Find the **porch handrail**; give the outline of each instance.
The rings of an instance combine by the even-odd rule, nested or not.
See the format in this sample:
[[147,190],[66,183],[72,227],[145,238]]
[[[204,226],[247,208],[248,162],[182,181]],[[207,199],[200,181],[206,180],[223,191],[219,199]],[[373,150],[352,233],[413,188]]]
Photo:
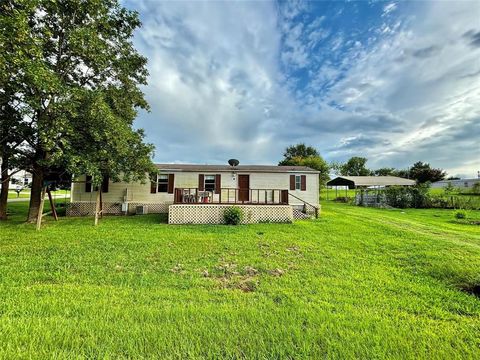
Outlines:
[[296,196],[289,192],[288,191],[288,195],[293,197],[294,198],[303,202],[305,207],[308,206],[312,207],[314,209],[315,213],[315,218],[319,219],[318,218],[318,215],[319,207],[315,206],[300,198]]
[[[174,203],[187,203],[198,204],[202,203],[219,204],[256,204],[260,205],[264,204],[271,205],[288,205],[288,189],[244,189],[231,187],[227,188],[221,188],[208,191],[209,190],[201,190],[197,187],[179,187],[174,189]],[[210,196],[205,196],[206,192],[210,193]]]

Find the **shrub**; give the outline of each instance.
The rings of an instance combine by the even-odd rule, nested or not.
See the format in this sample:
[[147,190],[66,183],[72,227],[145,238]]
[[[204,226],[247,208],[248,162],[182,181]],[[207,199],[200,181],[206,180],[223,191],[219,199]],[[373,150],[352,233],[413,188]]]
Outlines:
[[444,191],[445,195],[449,195],[453,193],[456,189],[455,188],[451,182],[447,182],[449,183],[444,187]]
[[429,189],[429,184],[418,184],[418,185],[410,187],[392,186],[385,189],[385,195],[386,203],[390,206],[398,208],[424,208],[429,207],[430,201],[430,197],[428,193]]
[[240,224],[244,217],[243,211],[239,207],[233,206],[225,209],[224,214],[224,222],[228,225],[236,225]]
[[449,208],[451,207],[449,202],[447,198],[444,198],[440,196],[431,196],[429,200],[428,208],[440,208],[444,209]]
[[429,199],[429,191],[430,185],[429,183],[425,183],[423,184],[419,184],[413,187],[408,188],[410,193],[411,193],[412,199],[411,207],[416,208],[426,208],[428,207]]
[[476,195],[480,195],[480,180],[479,182],[475,182],[472,187],[471,192],[471,193]]
[[411,203],[411,194],[409,194],[408,188],[404,187],[396,186],[392,186],[385,189],[385,193],[386,203],[390,206],[397,208],[406,208],[410,207]]
[[458,219],[465,219],[466,217],[466,213],[462,211],[457,211],[455,214],[455,218]]

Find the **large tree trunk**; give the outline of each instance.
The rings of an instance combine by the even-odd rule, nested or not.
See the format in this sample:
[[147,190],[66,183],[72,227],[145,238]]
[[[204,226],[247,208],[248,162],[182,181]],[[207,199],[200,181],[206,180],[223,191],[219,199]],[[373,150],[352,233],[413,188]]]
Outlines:
[[39,166],[35,166],[33,170],[32,186],[29,207],[29,211],[27,221],[31,223],[36,223],[41,204],[42,196],[43,182],[44,174],[43,169]]
[[9,160],[7,156],[2,156],[1,173],[1,179],[0,202],[0,220],[7,220],[7,206],[9,186],[10,179],[8,167],[9,163]]

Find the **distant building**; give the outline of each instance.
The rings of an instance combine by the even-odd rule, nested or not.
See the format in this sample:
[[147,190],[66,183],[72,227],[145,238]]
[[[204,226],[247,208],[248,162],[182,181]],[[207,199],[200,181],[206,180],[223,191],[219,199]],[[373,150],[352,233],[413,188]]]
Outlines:
[[479,183],[480,182],[480,178],[471,178],[469,179],[465,179],[447,180],[443,180],[432,183],[431,186],[433,188],[445,188],[450,183],[453,187],[457,188],[466,189],[472,188],[475,183]]
[[[19,170],[19,171],[13,174],[10,178],[9,189],[11,190],[15,190],[17,186],[24,188],[30,185],[32,181],[32,174],[28,172],[23,170]],[[1,187],[1,181],[0,183],[0,189]]]
[[32,181],[32,174],[23,170],[20,170],[11,176],[9,189],[14,190],[18,186],[22,187],[23,188],[27,187]]

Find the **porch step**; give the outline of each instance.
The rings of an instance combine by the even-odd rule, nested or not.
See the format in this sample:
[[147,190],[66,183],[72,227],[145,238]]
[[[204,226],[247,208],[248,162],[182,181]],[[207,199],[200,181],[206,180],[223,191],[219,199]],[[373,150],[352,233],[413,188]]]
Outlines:
[[299,210],[295,208],[293,208],[293,218],[297,220],[308,219],[312,218],[307,214],[306,214]]

